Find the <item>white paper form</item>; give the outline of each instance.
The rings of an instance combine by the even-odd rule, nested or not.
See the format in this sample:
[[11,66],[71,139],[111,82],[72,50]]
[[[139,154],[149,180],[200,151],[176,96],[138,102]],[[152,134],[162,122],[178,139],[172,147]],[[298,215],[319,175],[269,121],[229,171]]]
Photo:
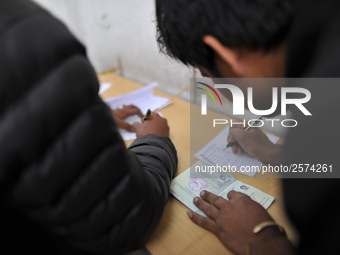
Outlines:
[[[253,166],[261,167],[262,163],[258,160],[252,157],[245,153],[243,154],[233,154],[231,147],[226,149],[225,148],[227,144],[226,140],[229,133],[229,126],[224,129],[212,140],[198,152],[194,156],[199,159],[203,159],[213,164],[217,164],[223,167],[224,166],[228,167],[229,166],[236,167],[236,171],[247,175],[253,177],[257,172]],[[271,142],[276,143],[279,139],[279,137],[271,135],[267,135]],[[246,170],[248,171],[241,171]]]
[[[121,96],[105,99],[104,101],[111,109],[115,109],[121,105],[134,105],[140,109],[143,114],[147,114],[146,113],[149,108],[152,112],[160,107],[164,108],[173,102],[167,98],[154,95],[152,91],[158,84],[156,83],[152,83],[140,89],[126,94]],[[120,128],[119,131],[124,141],[132,140],[136,139],[136,134],[133,132],[129,132]],[[131,124],[134,122],[141,122],[141,118],[137,115],[133,115],[135,116],[130,116],[123,120]]]
[[105,91],[111,87],[112,87],[112,84],[110,83],[100,83],[99,91],[98,93],[99,95],[103,93]]

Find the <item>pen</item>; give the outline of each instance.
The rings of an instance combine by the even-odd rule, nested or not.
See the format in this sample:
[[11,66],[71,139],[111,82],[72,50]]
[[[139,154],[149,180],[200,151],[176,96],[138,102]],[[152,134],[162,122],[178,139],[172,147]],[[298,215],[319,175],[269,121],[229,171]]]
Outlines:
[[151,116],[150,116],[152,112],[150,111],[152,110],[148,109],[146,115],[142,118],[142,122],[146,121],[146,120],[150,119]]
[[[256,123],[260,121],[258,120],[261,120],[263,116],[258,116],[254,122],[245,129],[245,131],[247,131],[254,127],[253,125],[256,124],[258,124]],[[236,140],[235,142],[229,143],[227,145],[224,149],[224,150],[236,144],[238,144],[238,143]]]

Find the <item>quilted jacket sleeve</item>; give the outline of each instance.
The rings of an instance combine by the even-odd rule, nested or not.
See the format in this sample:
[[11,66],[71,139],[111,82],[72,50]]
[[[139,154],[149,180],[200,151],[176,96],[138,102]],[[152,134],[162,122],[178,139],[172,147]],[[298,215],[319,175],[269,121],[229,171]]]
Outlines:
[[170,139],[155,135],[150,135],[137,139],[127,150],[120,136],[109,109],[98,96],[98,81],[94,71],[87,59],[84,48],[61,23],[33,3],[25,0],[3,0],[0,4],[0,176],[1,201],[6,206],[19,212],[47,233],[65,241],[72,247],[85,252],[99,254],[119,254],[137,248],[147,240],[159,222],[169,194],[169,186],[177,167],[177,153]]

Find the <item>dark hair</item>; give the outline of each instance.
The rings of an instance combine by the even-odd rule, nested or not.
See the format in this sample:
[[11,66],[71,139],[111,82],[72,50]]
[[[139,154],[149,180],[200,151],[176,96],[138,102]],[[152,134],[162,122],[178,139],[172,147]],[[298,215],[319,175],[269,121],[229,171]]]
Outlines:
[[281,43],[286,37],[292,20],[295,7],[295,0],[156,0],[157,41],[161,52],[181,61],[186,65],[206,67],[209,71],[214,69],[213,53],[212,49],[203,42],[203,37],[208,34],[214,36],[224,45],[233,48],[246,47],[252,50],[262,49],[268,51]]

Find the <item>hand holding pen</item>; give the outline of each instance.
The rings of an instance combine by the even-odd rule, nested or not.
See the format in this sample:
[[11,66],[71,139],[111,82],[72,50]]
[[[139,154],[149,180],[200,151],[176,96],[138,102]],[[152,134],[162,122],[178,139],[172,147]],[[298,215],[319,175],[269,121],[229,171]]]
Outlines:
[[144,121],[148,120],[152,117],[151,116],[152,113],[150,109],[148,109],[146,115],[142,117],[142,121],[144,124]]
[[[248,126],[245,130],[246,131],[250,130],[251,128],[256,127],[253,125],[255,125],[261,120],[263,116],[259,116],[251,123],[252,124]],[[224,150],[234,145],[236,145],[239,143],[236,141],[234,142],[228,143],[224,149],[222,150]]]
[[[239,124],[234,126],[229,130],[228,139],[229,142],[234,144],[234,146],[230,146],[232,150],[232,153],[237,154],[247,153],[250,156],[255,158],[264,163],[269,164],[276,164],[280,162],[281,149],[281,145],[274,144],[264,132],[261,128],[249,128],[247,132],[244,126]],[[256,127],[255,122],[252,122],[250,126]],[[257,124],[260,120],[260,116],[256,122]],[[237,143],[233,143],[236,139]]]
[[163,118],[156,112],[151,112],[151,110],[148,110],[146,116],[142,117],[142,121],[143,123],[138,122],[134,122],[132,125],[134,130],[136,133],[137,138],[147,135],[152,134],[159,135],[167,137],[169,137],[169,127],[167,123],[167,120]]

